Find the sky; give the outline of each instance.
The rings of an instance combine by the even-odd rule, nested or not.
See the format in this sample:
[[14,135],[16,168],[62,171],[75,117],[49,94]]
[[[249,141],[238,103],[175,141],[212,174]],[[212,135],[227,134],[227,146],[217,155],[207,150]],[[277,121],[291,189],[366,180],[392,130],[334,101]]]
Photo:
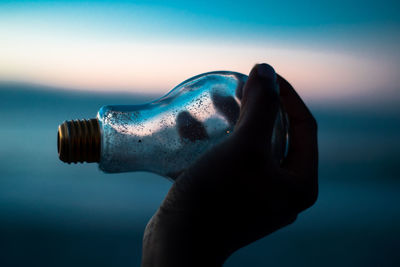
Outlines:
[[165,93],[182,81],[200,73],[217,70],[231,70],[247,74],[255,63],[265,62],[271,64],[277,72],[286,77],[305,98],[315,100],[339,100],[359,97],[370,98],[399,96],[400,44],[400,4],[396,1],[293,1],[150,1],[0,1],[0,81],[19,81],[81,90],[121,91],[139,93]]

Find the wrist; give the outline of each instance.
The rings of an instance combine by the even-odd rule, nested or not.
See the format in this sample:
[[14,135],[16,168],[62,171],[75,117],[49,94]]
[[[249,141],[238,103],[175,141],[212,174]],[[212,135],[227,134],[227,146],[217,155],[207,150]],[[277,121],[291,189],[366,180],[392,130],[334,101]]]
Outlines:
[[206,227],[201,227],[195,222],[196,218],[190,218],[180,213],[175,213],[165,212],[159,209],[149,222],[146,228],[143,241],[143,248],[142,267],[166,267],[172,266],[176,267],[183,266],[213,266],[218,267],[222,266],[227,257],[223,256],[221,247],[216,246],[215,237],[205,230]]

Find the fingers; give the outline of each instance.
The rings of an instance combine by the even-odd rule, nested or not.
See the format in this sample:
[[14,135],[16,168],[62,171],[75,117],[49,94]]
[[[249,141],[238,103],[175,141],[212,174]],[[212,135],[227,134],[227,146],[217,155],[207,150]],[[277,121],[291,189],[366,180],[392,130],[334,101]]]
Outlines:
[[236,124],[239,117],[240,112],[240,108],[239,105],[232,96],[225,96],[221,95],[216,92],[212,92],[211,97],[213,104],[217,111],[221,114],[226,118],[230,125],[234,125]]
[[178,131],[181,138],[187,139],[191,141],[191,142],[195,142],[197,140],[201,140],[208,139],[209,137],[205,128],[203,124],[199,121],[194,118],[189,112],[185,111],[179,113],[176,120],[177,124]]
[[277,93],[276,73],[272,67],[266,64],[258,64],[251,71],[248,79],[243,89],[242,103],[239,119],[235,131],[244,135],[250,142],[257,143],[265,150],[264,144],[270,146],[272,132],[279,106],[279,97]]
[[278,75],[277,79],[280,89],[280,96],[283,106],[289,117],[289,149],[288,154],[283,166],[286,169],[297,174],[304,179],[308,179],[312,182],[316,182],[318,174],[318,156],[317,133],[317,123],[309,110],[290,84],[285,79]]

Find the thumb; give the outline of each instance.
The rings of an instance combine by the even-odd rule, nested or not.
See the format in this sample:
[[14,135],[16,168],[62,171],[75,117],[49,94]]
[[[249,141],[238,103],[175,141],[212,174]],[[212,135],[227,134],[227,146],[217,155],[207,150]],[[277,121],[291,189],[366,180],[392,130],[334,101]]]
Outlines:
[[243,89],[243,95],[239,119],[235,131],[245,136],[247,140],[253,141],[259,144],[265,143],[270,145],[273,128],[276,120],[276,116],[279,108],[279,92],[275,70],[269,64],[258,64],[253,67],[250,73],[247,81]]

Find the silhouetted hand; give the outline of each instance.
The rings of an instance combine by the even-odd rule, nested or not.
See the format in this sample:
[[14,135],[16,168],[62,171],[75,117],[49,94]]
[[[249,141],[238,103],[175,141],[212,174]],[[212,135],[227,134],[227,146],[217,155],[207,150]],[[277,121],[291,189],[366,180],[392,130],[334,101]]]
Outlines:
[[[243,89],[240,116],[233,133],[223,142],[206,153],[183,173],[174,183],[160,207],[147,225],[144,236],[142,267],[155,266],[159,267],[169,266],[177,267],[184,266],[221,266],[233,252],[295,221],[297,214],[309,207],[316,201],[318,189],[318,162],[317,129],[316,121],[290,84],[274,72],[273,68],[266,64],[260,64],[253,68]],[[280,101],[289,117],[290,127],[290,143],[288,155],[281,165],[271,159],[271,136]],[[275,90],[276,83],[280,88],[280,100]]]

